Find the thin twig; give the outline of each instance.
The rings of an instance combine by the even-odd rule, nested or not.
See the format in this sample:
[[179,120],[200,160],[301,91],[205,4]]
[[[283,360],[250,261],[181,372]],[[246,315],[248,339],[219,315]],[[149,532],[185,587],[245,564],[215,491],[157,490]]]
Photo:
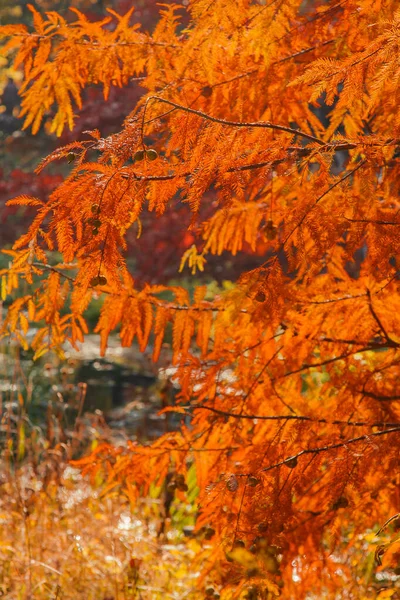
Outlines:
[[146,101],[144,113],[150,101],[155,100],[159,102],[167,104],[185,112],[191,113],[209,121],[232,127],[245,128],[260,128],[277,130],[299,136],[316,143],[321,146],[325,145],[324,141],[310,134],[305,133],[300,130],[284,126],[271,123],[267,121],[247,122],[243,122],[231,121],[211,116],[201,111],[184,106],[157,96],[150,96]]
[[387,342],[387,345],[391,347],[397,347],[400,345],[391,339],[380,319],[375,310],[372,303],[371,294],[370,290],[367,287],[367,295],[369,308],[370,312],[383,334]]
[[400,426],[385,430],[383,430],[376,432],[349,439],[345,441],[320,447],[305,449],[294,455],[286,458],[277,463],[264,468],[262,471],[266,472],[286,464],[292,460],[297,459],[306,454],[317,454],[344,447],[348,445],[357,443],[361,441],[368,441],[370,437],[376,437],[400,432]]
[[238,419],[256,420],[265,421],[303,421],[313,423],[332,425],[342,425],[354,427],[399,427],[400,423],[387,422],[381,421],[377,422],[357,421],[352,421],[320,419],[306,416],[289,414],[290,415],[271,415],[269,416],[253,414],[240,414],[216,409],[207,405],[198,404],[186,407],[195,410],[200,409],[204,409],[219,415],[226,417],[230,417]]
[[387,402],[396,401],[400,400],[400,395],[394,395],[388,396],[377,394],[373,392],[369,392],[364,390],[362,391],[357,391],[364,396],[369,397],[378,401]]
[[400,226],[400,222],[386,221],[381,220],[363,219],[353,219],[345,217],[343,218],[348,221],[354,223],[366,223],[378,225],[379,225]]

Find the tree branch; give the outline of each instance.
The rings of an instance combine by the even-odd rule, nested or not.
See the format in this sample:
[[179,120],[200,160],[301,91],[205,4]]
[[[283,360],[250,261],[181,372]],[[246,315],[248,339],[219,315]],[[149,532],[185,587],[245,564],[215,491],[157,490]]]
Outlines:
[[394,395],[388,396],[377,394],[373,392],[364,391],[356,390],[358,393],[376,400],[386,402],[395,401],[400,400],[400,395]]
[[376,432],[349,439],[345,441],[316,448],[311,448],[303,450],[298,453],[268,467],[263,468],[262,471],[266,472],[279,467],[290,461],[297,459],[306,454],[318,454],[322,452],[326,452],[360,442],[361,441],[368,441],[372,437],[376,437],[400,432],[400,426],[397,426],[390,429]]
[[373,306],[372,303],[371,293],[369,289],[367,287],[367,294],[369,309],[371,313],[371,314],[382,332],[387,342],[388,346],[397,348],[400,345],[390,338],[390,337],[382,323]]
[[361,219],[353,219],[345,217],[343,218],[348,221],[354,223],[367,223],[379,225],[381,225],[400,226],[400,222],[385,221],[381,220]]
[[146,101],[145,108],[145,112],[148,104],[151,100],[156,100],[174,107],[177,109],[196,115],[206,120],[228,126],[242,128],[262,128],[275,130],[288,133],[302,137],[316,143],[321,146],[325,145],[324,141],[310,134],[305,133],[300,130],[284,126],[271,123],[267,121],[247,122],[241,122],[231,121],[211,116],[201,111],[184,106],[157,96],[150,96]]
[[190,405],[186,408],[192,408],[193,410],[202,409],[212,412],[221,416],[250,420],[256,419],[262,421],[303,421],[311,423],[315,423],[331,425],[342,425],[354,427],[400,427],[400,422],[387,422],[381,421],[377,422],[357,421],[351,421],[335,420],[331,421],[326,419],[318,419],[311,417],[291,414],[289,415],[273,415],[269,416],[252,414],[254,415],[232,413],[232,412],[220,410],[206,405],[199,404],[191,406]]

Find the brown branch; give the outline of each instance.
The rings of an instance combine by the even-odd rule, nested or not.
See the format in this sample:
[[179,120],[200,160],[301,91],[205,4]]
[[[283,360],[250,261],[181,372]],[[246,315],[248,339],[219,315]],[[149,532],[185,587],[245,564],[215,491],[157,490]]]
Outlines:
[[271,123],[267,121],[247,122],[243,122],[231,121],[211,116],[201,111],[184,106],[157,96],[150,96],[146,101],[145,108],[145,112],[148,104],[151,100],[156,100],[162,103],[165,103],[178,109],[198,116],[206,120],[231,127],[246,128],[262,128],[275,130],[289,133],[292,135],[297,135],[316,143],[321,146],[325,145],[324,141],[310,134],[305,133],[300,130],[284,126]]
[[390,429],[375,432],[346,440],[346,441],[315,448],[311,448],[303,450],[298,453],[268,467],[265,467],[262,471],[266,472],[286,464],[290,461],[297,459],[306,454],[318,454],[322,452],[326,452],[347,446],[348,445],[357,443],[361,441],[368,441],[372,437],[376,437],[400,432],[400,427],[397,426]]
[[220,447],[214,448],[195,448],[191,446],[187,446],[185,447],[181,446],[175,447],[168,447],[158,446],[156,450],[163,450],[167,452],[174,452],[178,451],[183,452],[230,452],[238,450],[239,446]]
[[367,295],[369,308],[370,312],[377,324],[379,328],[382,332],[387,342],[387,345],[391,347],[396,347],[396,348],[400,345],[393,340],[392,340],[386,330],[375,310],[372,304],[371,293],[369,289],[367,289]]
[[[322,338],[316,337],[311,339],[320,342],[334,343],[352,345],[368,346],[370,342],[364,340],[364,341],[359,340],[359,341],[351,339],[332,338],[326,337]],[[386,343],[385,345],[382,345],[382,348],[387,347]]]
[[250,420],[256,419],[262,421],[290,421],[290,420],[331,425],[342,425],[354,427],[400,427],[400,423],[398,422],[394,423],[381,421],[377,422],[357,421],[351,421],[335,420],[331,421],[327,419],[318,419],[311,417],[291,414],[289,415],[273,415],[269,416],[252,414],[254,415],[232,413],[228,411],[219,410],[209,406],[200,404],[186,407],[194,410],[201,409],[207,410],[221,416]]
[[390,517],[380,528],[377,532],[376,534],[377,536],[391,523],[399,518],[400,514],[400,513],[396,513],[396,514]]
[[63,277],[67,280],[74,284],[75,283],[75,279],[62,271],[50,265],[44,263],[38,262],[33,262],[32,265],[38,268],[54,272]]
[[[189,177],[193,174],[190,170],[182,173],[176,173],[176,172],[166,175],[152,175],[146,176],[138,175],[132,171],[133,178],[138,181],[168,181],[177,178],[184,178]],[[269,167],[273,168],[273,166],[284,161],[286,159],[282,159],[273,161],[272,160],[249,164],[236,167],[231,167],[225,171],[229,173],[251,170],[255,170],[260,168]],[[120,176],[124,179],[129,179],[131,176],[131,174],[122,172]]]
[[354,223],[367,223],[379,225],[381,225],[400,226],[400,222],[385,221],[381,220],[360,219],[353,219],[345,217],[343,218],[348,221]]
[[243,410],[244,404],[258,383],[260,379],[271,363],[279,353],[282,350],[283,346],[281,346],[277,348],[273,354],[267,361],[258,375],[253,382],[248,391],[245,395],[242,402],[242,406],[241,410]]
[[172,48],[179,48],[179,45],[153,41],[150,37],[142,41],[116,41],[111,43],[101,44],[101,42],[96,41],[71,39],[56,32],[48,34],[40,34],[27,32],[16,32],[5,37],[13,37],[30,38],[34,38],[38,40],[55,40],[60,37],[59,44],[66,40],[69,44],[80,45],[85,45],[88,49],[101,50],[123,46],[158,46]]
[[[163,303],[153,298],[148,298],[150,303],[155,306],[163,308],[170,309],[178,311],[183,311],[206,312],[224,312],[227,308],[208,306],[201,307],[179,305],[171,303]],[[241,309],[237,312],[248,315],[249,311],[245,309]]]
[[334,43],[336,40],[328,40],[320,44],[312,46],[303,50],[299,51],[284,58],[279,60],[272,63],[274,65],[283,63],[303,55],[307,53],[320,48],[321,47]]
[[389,401],[387,402],[400,400],[400,395],[395,395],[389,396],[381,395],[371,392],[368,392],[363,390],[357,392],[361,394],[364,396],[366,396],[379,401]]
[[[303,55],[319,48],[333,43],[336,40],[328,40],[319,45],[315,45],[310,47],[287,56],[272,63],[273,65],[277,65]],[[212,89],[219,87],[250,76],[256,74],[260,71],[259,66],[244,73],[235,76],[229,79],[221,81],[209,86]],[[202,83],[199,81],[195,81],[201,85],[207,86],[207,82]],[[164,114],[168,114],[177,109],[173,109]],[[138,77],[137,79],[145,79],[145,77]],[[159,117],[155,117],[156,120]]]
[[375,349],[374,345],[369,345],[365,347],[360,349],[359,349],[331,358],[315,363],[307,363],[296,369],[289,371],[280,377],[279,378],[287,377],[301,372],[308,369],[313,368],[324,366],[344,359],[356,354],[363,352],[369,351]]
[[382,51],[382,47],[378,48],[369,54],[361,57],[357,60],[352,63],[348,66],[340,68],[333,72],[317,80],[313,81],[314,85],[331,78],[342,73],[343,73],[343,77],[342,82],[345,76],[345,75],[349,68],[353,68],[354,67]]
[[338,302],[357,299],[362,298],[366,296],[366,293],[356,295],[352,296],[347,296],[336,298],[330,298],[325,300],[317,301],[302,301],[300,300],[299,302],[306,304],[320,305],[325,304]]
[[[132,176],[136,181],[168,181],[177,178],[183,178],[190,177],[192,174],[191,170],[180,173],[175,172],[167,175],[140,175],[133,172],[128,173],[123,171],[120,176],[124,179],[128,179]],[[267,167],[273,167],[286,161],[286,157],[285,159],[269,160],[228,168],[225,172],[231,173],[257,169]],[[339,151],[356,148],[358,144],[349,143],[344,144],[327,144],[325,147],[327,151]],[[304,157],[311,153],[311,148],[303,148],[289,147],[286,149],[290,152],[296,151],[299,157]],[[145,123],[149,123],[156,119],[151,119]],[[163,115],[168,114],[173,111],[169,111]]]
[[[149,302],[154,306],[179,311],[208,312],[222,312],[226,310],[226,308],[211,306],[187,306],[174,304],[169,302],[163,303],[155,298],[153,297],[148,297]],[[52,266],[41,262],[35,262],[31,264],[38,268],[55,272],[69,281],[74,284],[76,280],[63,272],[64,271],[59,270]],[[244,309],[237,311],[243,314],[248,314],[249,310]],[[101,292],[107,294],[112,293],[107,290],[102,289]],[[77,264],[75,268],[79,268]],[[99,287],[97,286],[89,286],[92,287]]]
[[[323,12],[316,13],[313,17],[300,22],[298,24],[287,31],[279,38],[274,41],[278,42],[282,40],[291,35],[301,27],[305,27],[311,23],[317,20],[321,19],[325,19],[326,17],[330,17],[331,13],[340,8],[349,0],[343,0],[332,6]],[[267,45],[271,45],[272,41],[271,43]]]
[[320,201],[334,189],[358,171],[361,167],[365,165],[366,161],[364,158],[352,171],[351,170],[333,184],[324,192],[316,199],[311,208],[304,213],[300,220],[293,228],[282,243],[280,248],[283,250],[287,242],[291,237],[295,231],[299,228],[310,213]]
[[232,79],[225,80],[209,86],[212,89],[217,87],[223,85],[236,81],[254,74],[258,72],[259,70],[258,68],[254,68],[249,71],[246,72],[231,78]]

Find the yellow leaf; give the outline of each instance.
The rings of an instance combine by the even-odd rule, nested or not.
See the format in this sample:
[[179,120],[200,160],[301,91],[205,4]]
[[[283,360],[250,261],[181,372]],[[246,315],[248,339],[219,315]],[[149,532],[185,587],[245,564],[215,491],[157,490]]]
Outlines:
[[395,594],[396,590],[394,589],[384,589],[386,590],[382,590],[377,597],[379,599],[390,598]]
[[228,557],[243,566],[247,569],[252,569],[257,567],[257,562],[255,556],[250,552],[244,548],[240,547],[234,549],[227,554]]

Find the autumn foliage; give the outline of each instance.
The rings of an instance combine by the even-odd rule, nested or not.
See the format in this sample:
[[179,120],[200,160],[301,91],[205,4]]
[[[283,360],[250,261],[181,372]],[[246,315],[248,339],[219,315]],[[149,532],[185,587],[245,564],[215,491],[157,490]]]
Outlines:
[[[396,593],[400,546],[395,534],[399,508],[400,424],[400,300],[399,279],[400,13],[394,0],[299,1],[189,0],[189,25],[181,27],[182,6],[160,6],[160,20],[151,35],[131,23],[132,10],[121,16],[110,10],[104,20],[92,22],[74,8],[74,20],[67,22],[60,14],[33,12],[34,26],[2,26],[5,50],[23,70],[22,114],[34,133],[51,114],[50,130],[58,135],[72,126],[86,86],[101,84],[106,98],[112,86],[124,86],[140,76],[143,95],[135,106],[129,106],[122,130],[105,138],[96,130],[45,157],[38,172],[54,161],[69,161],[72,171],[45,202],[30,196],[18,196],[10,204],[36,206],[36,216],[26,234],[14,243],[10,268],[2,273],[3,298],[26,281],[33,285],[10,306],[1,331],[26,345],[29,325],[36,322],[37,332],[30,342],[37,358],[51,349],[61,354],[65,341],[77,346],[88,330],[84,315],[95,294],[105,298],[97,328],[104,355],[110,333],[117,332],[124,347],[136,341],[143,351],[150,346],[156,362],[167,333],[172,336],[174,378],[180,385],[179,405],[170,408],[182,414],[182,428],[145,447],[131,443],[124,449],[104,445],[82,463],[86,473],[106,472],[110,488],[121,483],[132,504],[172,471],[177,495],[184,497],[187,469],[195,469],[199,492],[196,530],[203,547],[198,555],[199,589],[212,588],[224,598],[384,598]],[[206,286],[197,287],[192,296],[181,286],[135,285],[135,275],[126,266],[126,235],[132,230],[140,237],[144,224],[185,206],[193,244],[181,257],[182,270],[206,272],[209,257],[250,252],[259,258],[258,265],[221,293],[211,296]],[[62,262],[54,263],[54,250],[62,254]]]

